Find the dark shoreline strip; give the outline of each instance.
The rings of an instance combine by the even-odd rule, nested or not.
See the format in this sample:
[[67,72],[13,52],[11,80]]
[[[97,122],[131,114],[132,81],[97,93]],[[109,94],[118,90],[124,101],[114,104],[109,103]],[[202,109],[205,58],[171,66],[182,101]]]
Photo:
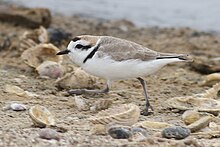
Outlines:
[[88,59],[92,58],[100,46],[100,44],[98,44],[88,56],[84,59],[83,63],[85,63]]

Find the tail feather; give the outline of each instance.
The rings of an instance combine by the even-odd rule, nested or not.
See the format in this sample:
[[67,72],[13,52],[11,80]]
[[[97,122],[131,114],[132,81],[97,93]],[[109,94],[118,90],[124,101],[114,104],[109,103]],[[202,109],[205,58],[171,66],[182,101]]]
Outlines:
[[159,53],[158,57],[155,58],[158,59],[164,59],[173,58],[177,58],[181,60],[189,61],[193,61],[191,57],[190,59],[190,56],[186,54],[175,54],[163,53]]

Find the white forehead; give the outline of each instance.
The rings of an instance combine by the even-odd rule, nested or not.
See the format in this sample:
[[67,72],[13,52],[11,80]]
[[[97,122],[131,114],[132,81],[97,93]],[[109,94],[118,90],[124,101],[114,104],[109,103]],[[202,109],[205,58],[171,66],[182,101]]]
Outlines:
[[75,41],[70,41],[70,42],[67,47],[67,49],[70,49],[68,50],[75,48],[76,45],[79,44],[83,45],[84,46],[89,45],[89,42],[85,40],[76,40],[78,41],[73,42]]

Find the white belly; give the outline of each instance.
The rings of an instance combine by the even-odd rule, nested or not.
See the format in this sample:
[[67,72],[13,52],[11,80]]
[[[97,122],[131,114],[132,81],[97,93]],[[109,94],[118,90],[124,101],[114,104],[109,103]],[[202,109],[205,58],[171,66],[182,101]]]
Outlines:
[[180,61],[182,60],[180,60],[175,58],[169,59],[161,59],[150,61],[130,60],[118,62],[119,61],[115,61],[107,57],[103,58],[93,58],[89,60],[81,67],[87,72],[98,77],[104,78],[110,80],[126,79],[133,78],[141,77],[149,75],[155,72],[161,68],[165,65],[169,63]]

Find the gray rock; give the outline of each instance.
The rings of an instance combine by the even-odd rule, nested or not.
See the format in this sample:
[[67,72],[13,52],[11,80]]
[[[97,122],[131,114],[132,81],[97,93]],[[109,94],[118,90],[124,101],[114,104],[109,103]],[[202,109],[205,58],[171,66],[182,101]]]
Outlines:
[[184,127],[178,126],[172,126],[174,127],[169,127],[164,129],[161,133],[162,133],[162,137],[170,139],[171,138],[179,139],[183,139],[189,136],[190,134],[190,130]]
[[54,139],[55,140],[60,140],[60,137],[57,131],[54,130],[49,128],[44,128],[46,129],[41,129],[38,133],[40,138],[50,140]]
[[127,139],[131,137],[132,135],[131,131],[129,129],[120,127],[112,127],[114,128],[110,128],[108,131],[109,134],[112,138],[117,139]]

